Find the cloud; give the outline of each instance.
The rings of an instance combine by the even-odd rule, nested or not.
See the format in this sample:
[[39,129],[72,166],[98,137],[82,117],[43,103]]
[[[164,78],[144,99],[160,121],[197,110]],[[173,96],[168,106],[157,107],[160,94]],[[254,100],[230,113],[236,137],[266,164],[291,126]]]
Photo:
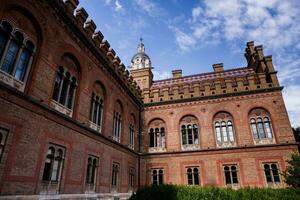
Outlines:
[[150,0],[134,0],[134,4],[137,6],[137,10],[138,10],[145,13],[150,16],[153,17],[161,16],[164,12],[162,8],[160,7],[154,2]]
[[172,76],[170,72],[168,71],[159,71],[153,70],[152,73],[153,71],[153,76],[155,80],[159,80],[171,78]]
[[122,6],[118,0],[116,0],[115,3],[115,11],[117,12],[121,10],[122,10],[123,7]]
[[119,0],[114,0],[114,2],[113,4],[113,0],[104,0],[104,4],[107,6],[109,6],[113,8],[114,10],[114,11],[118,12],[124,9],[123,8],[123,7]]
[[290,85],[284,89],[283,94],[285,100],[285,104],[290,117],[292,126],[296,127],[300,127],[300,104],[299,97],[298,97],[300,89],[300,85]]
[[[205,0],[201,6],[197,6],[192,9],[190,19],[185,20],[189,22],[187,27],[182,27],[182,23],[177,24],[178,29],[196,40],[198,46],[207,44],[207,41],[222,39],[229,41],[240,39],[245,40],[254,40],[260,43],[267,44],[268,48],[280,49],[280,50],[294,44],[299,44],[300,32],[300,17],[300,3],[292,0],[291,1],[271,0],[266,1],[254,0]],[[178,35],[178,31],[173,29],[176,38]],[[190,48],[195,47],[194,43],[190,43]],[[188,45],[184,45],[184,50],[188,49]],[[217,34],[219,37],[213,37],[213,34]]]

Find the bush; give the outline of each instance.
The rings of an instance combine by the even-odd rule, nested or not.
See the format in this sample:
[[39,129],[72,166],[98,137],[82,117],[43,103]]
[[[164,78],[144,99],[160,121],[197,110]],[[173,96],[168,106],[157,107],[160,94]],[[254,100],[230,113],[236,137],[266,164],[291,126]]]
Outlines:
[[276,189],[266,188],[244,188],[235,190],[228,188],[204,187],[195,186],[165,185],[159,186],[152,186],[144,187],[139,189],[136,194],[133,194],[130,200],[300,200],[300,190],[293,188]]
[[283,175],[285,178],[286,183],[291,186],[295,188],[300,188],[300,154],[296,152],[292,155],[291,160],[289,160],[287,161],[289,165],[288,166],[283,174]]

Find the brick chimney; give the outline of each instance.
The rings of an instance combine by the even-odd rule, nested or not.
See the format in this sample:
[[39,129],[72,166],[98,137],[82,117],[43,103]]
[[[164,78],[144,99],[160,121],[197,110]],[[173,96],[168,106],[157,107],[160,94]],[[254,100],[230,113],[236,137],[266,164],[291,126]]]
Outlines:
[[178,70],[172,70],[172,78],[178,78],[182,77],[182,70],[180,69],[176,69]]
[[224,63],[219,63],[211,65],[213,66],[214,72],[220,72],[224,71],[223,64]]

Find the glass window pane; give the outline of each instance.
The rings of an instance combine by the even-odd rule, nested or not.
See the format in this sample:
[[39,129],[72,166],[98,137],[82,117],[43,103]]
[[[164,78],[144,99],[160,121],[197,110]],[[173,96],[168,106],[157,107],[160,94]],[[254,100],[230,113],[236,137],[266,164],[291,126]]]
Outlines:
[[262,118],[258,118],[258,126],[259,134],[261,139],[265,139],[266,137],[264,129],[262,120],[260,119]]
[[225,180],[226,184],[232,184],[231,181],[230,175],[230,171],[228,170],[226,170],[224,171],[225,175]]
[[267,181],[267,183],[272,183],[273,182],[272,179],[271,175],[270,166],[267,164],[265,164],[264,167],[265,176]]
[[188,126],[188,131],[187,129],[188,133],[188,144],[193,144],[193,135],[191,126]]
[[13,69],[13,65],[16,58],[17,53],[19,49],[19,46],[15,40],[13,38],[10,43],[8,49],[7,53],[6,53],[4,61],[2,67],[1,65],[1,69],[7,73],[11,74]]
[[267,135],[268,138],[272,138],[272,133],[270,125],[270,122],[268,118],[265,118],[264,120],[264,124]]
[[2,30],[0,28],[0,59],[2,58],[3,54],[3,52],[5,48],[8,38],[8,34],[7,34]]
[[163,171],[161,170],[159,170],[159,185],[163,184]]
[[235,142],[234,141],[233,129],[232,125],[229,125],[228,128],[229,139],[231,142]]
[[76,86],[76,80],[73,79],[70,84],[69,93],[67,99],[67,107],[70,109],[72,109],[73,100]]
[[187,140],[186,135],[187,137],[186,132],[185,126],[182,126],[181,130],[182,134],[182,141],[183,145],[187,144]]
[[255,122],[253,122],[255,123],[251,122],[251,126],[253,134],[254,139],[258,139],[259,137],[258,136],[258,132],[257,127]]
[[195,185],[199,185],[200,184],[199,177],[199,173],[197,168],[194,168],[194,183]]
[[63,105],[65,105],[65,102],[67,97],[66,94],[67,96],[67,91],[70,80],[69,81],[70,77],[70,74],[68,73],[66,73],[66,75],[64,79],[62,88],[61,93],[60,99],[59,102]]
[[23,50],[18,61],[17,62],[15,76],[15,78],[19,80],[24,81],[24,77],[29,63],[30,57],[30,53],[27,49],[23,49]]
[[51,179],[53,181],[57,181],[59,169],[58,170],[59,166],[59,161],[58,160],[54,160],[53,165]]

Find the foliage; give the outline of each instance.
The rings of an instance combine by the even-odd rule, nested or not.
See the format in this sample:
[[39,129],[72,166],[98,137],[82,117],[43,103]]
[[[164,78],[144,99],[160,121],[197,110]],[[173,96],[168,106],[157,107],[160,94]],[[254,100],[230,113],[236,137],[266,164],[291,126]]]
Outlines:
[[295,188],[274,189],[268,188],[244,188],[235,190],[228,188],[205,187],[195,186],[171,185],[163,185],[159,186],[154,186],[144,187],[139,189],[136,194],[133,194],[130,200],[300,200],[300,190]]
[[287,163],[289,164],[286,169],[283,175],[285,178],[286,183],[291,186],[295,188],[300,188],[300,157],[299,153],[294,152],[296,153],[292,154],[291,160],[288,160]]

